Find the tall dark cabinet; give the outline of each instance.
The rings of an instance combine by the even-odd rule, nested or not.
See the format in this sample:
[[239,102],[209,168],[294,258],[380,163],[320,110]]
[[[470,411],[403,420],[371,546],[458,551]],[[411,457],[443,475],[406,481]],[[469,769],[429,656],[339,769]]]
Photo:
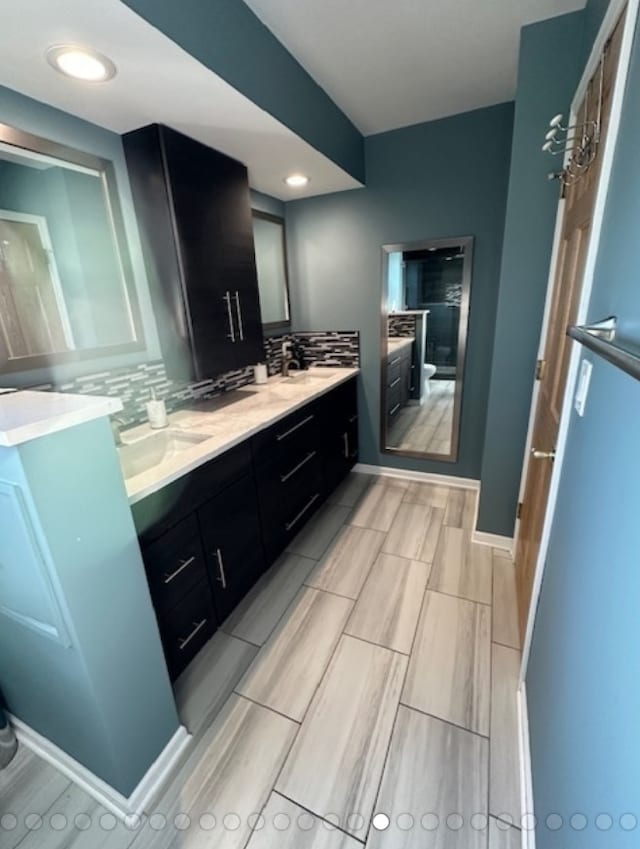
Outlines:
[[177,380],[196,381],[216,377],[225,372],[263,360],[263,339],[252,227],[251,208],[247,171],[244,165],[176,131],[162,125],[150,125],[124,135],[123,141],[163,356],[168,376]]

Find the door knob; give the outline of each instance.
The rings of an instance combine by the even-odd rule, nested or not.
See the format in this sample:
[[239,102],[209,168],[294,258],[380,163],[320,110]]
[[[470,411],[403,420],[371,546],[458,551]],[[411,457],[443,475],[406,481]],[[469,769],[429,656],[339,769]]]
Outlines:
[[544,451],[533,448],[531,451],[531,456],[535,459],[548,459],[553,462],[555,458],[556,453],[555,449],[548,451]]

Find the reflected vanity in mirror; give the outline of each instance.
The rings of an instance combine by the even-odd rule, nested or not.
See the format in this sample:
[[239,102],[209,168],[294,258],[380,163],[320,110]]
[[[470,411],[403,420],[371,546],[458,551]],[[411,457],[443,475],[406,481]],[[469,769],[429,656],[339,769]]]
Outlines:
[[253,209],[252,213],[254,241],[262,320],[263,327],[274,330],[288,328],[290,324],[290,310],[285,228],[284,218]]
[[431,240],[414,243],[387,245],[383,247],[383,262],[381,404],[381,450],[385,453],[455,462],[458,456],[461,402],[468,319],[473,247],[473,237]]
[[143,341],[112,163],[7,126],[0,124],[0,372],[21,371],[59,363],[142,349]]

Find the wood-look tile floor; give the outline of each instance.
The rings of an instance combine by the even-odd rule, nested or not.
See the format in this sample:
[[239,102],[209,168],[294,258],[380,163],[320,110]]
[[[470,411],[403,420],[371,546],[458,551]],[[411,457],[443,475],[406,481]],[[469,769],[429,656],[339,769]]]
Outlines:
[[140,821],[121,823],[49,765],[23,749],[8,770],[0,771],[0,845],[5,849],[356,849],[512,849],[519,844],[520,811],[516,697],[519,660],[513,563],[470,540],[475,514],[475,494],[462,489],[353,474],[226,622],[176,684],[176,699],[182,719],[194,736],[194,747],[169,786]]

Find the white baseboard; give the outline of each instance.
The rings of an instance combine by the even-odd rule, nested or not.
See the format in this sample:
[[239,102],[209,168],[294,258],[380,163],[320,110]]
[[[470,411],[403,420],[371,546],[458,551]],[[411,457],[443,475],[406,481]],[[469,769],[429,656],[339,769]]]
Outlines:
[[511,555],[513,555],[514,541],[513,537],[502,536],[481,531],[474,530],[472,536],[472,542],[477,544],[484,545],[507,551]]
[[518,728],[519,734],[520,773],[521,795],[521,809],[523,813],[522,830],[522,849],[535,849],[536,838],[533,826],[534,816],[534,809],[533,788],[528,713],[525,682],[523,680],[517,694]]
[[118,818],[123,820],[132,815],[141,815],[159,796],[192,739],[184,726],[179,727],[158,757],[149,768],[129,797],[124,796],[53,743],[16,717],[9,715],[10,722],[14,729],[19,742],[57,769]]
[[407,470],[393,467],[370,465],[358,463],[354,467],[353,471],[362,473],[413,481],[438,484],[469,490],[479,491],[480,487],[480,481],[478,480],[438,474]]

